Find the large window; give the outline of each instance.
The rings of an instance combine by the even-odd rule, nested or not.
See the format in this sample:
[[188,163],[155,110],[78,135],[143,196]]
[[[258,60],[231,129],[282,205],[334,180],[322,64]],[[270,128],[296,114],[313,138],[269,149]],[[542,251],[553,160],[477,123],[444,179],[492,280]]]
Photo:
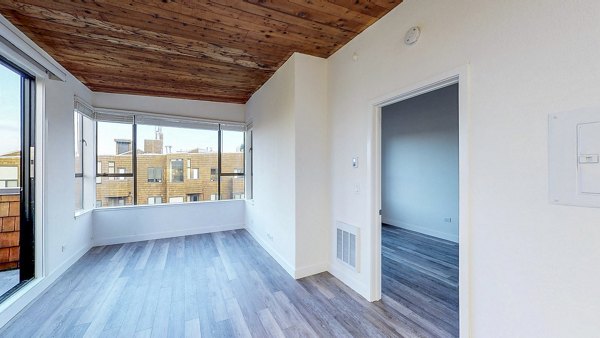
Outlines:
[[177,121],[143,115],[132,118],[130,123],[104,121],[98,122],[98,177],[102,179],[97,186],[97,199],[104,206],[142,204],[176,203],[244,198],[244,132],[242,127],[192,121]]

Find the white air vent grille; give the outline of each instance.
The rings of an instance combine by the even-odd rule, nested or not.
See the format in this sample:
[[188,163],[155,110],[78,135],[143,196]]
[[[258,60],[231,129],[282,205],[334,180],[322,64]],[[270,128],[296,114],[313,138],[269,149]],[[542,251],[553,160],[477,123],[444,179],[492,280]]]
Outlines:
[[342,262],[354,270],[358,272],[358,263],[357,265],[358,257],[358,237],[359,229],[355,227],[342,222],[336,222],[336,230],[337,252],[336,256],[338,260]]

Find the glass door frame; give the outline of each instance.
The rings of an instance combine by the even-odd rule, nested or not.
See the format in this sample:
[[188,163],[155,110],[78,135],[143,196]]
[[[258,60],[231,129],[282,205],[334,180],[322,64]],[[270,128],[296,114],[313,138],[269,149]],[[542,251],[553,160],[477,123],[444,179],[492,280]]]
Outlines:
[[35,207],[35,164],[36,114],[36,81],[34,76],[0,55],[0,65],[9,68],[21,76],[20,90],[21,94],[20,100],[21,104],[20,114],[21,151],[19,181],[20,199],[20,219],[19,258],[19,283],[0,297],[0,302],[8,298],[24,285],[35,277],[36,268],[35,263],[35,220],[36,216]]

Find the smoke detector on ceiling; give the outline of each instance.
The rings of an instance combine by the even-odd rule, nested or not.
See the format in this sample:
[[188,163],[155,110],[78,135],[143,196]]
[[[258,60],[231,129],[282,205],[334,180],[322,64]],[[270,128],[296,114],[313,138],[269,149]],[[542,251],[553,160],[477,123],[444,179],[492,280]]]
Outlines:
[[406,33],[404,39],[405,44],[407,45],[411,45],[417,42],[419,38],[420,34],[420,29],[418,26],[414,26],[409,29]]

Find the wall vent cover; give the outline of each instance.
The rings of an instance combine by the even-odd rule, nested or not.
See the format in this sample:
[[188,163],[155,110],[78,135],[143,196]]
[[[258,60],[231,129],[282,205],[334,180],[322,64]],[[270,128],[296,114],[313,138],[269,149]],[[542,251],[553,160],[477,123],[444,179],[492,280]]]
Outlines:
[[358,261],[359,253],[358,255],[359,232],[359,228],[339,221],[336,224],[336,231],[337,251],[336,255],[337,259],[358,273],[359,270]]

